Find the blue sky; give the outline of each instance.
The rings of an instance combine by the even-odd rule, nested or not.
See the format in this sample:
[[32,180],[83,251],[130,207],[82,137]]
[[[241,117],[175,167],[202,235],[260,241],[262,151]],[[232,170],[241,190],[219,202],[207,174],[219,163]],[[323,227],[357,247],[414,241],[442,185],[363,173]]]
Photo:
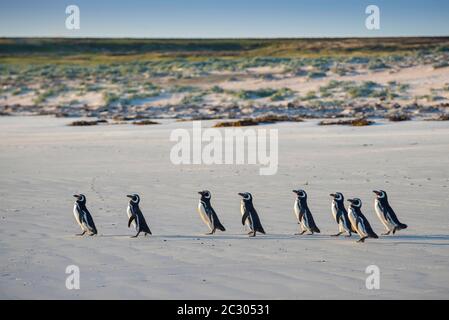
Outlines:
[[[179,37],[183,38],[264,37],[333,37],[356,36],[410,36],[449,35],[449,0],[408,1],[402,0],[272,0],[131,0],[124,1],[64,0],[14,0],[8,1],[0,0],[0,36],[53,36],[76,37],[114,37],[165,38]],[[81,26],[80,30],[66,30],[65,25],[65,7],[71,4],[79,5]],[[380,7],[380,30],[366,30],[365,25],[365,7],[371,3]]]

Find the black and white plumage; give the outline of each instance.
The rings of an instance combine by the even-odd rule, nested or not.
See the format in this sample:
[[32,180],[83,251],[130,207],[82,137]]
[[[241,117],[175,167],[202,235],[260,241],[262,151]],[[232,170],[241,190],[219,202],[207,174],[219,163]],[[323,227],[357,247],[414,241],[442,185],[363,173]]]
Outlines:
[[368,238],[378,238],[377,234],[373,230],[370,224],[367,219],[363,214],[361,210],[362,203],[360,199],[356,198],[347,200],[350,202],[348,209],[348,215],[351,222],[352,226],[357,232],[361,238],[356,242],[364,242]]
[[394,235],[397,230],[407,229],[407,225],[400,222],[397,217],[394,211],[390,205],[388,201],[387,193],[382,190],[377,191],[376,190],[372,191],[376,194],[376,196],[374,203],[375,210],[377,215],[379,219],[385,227],[387,232],[381,235],[388,235],[392,232]]
[[77,194],[73,196],[77,199],[76,200],[74,206],[73,212],[76,220],[83,232],[76,235],[81,236],[88,232],[90,236],[96,235],[98,233],[92,217],[86,206],[86,199],[85,195],[81,194]]
[[352,232],[356,233],[356,230],[352,226],[348,216],[348,213],[345,207],[344,202],[344,197],[342,193],[338,192],[329,195],[333,198],[331,208],[333,217],[337,224],[339,229],[337,234],[331,236],[338,236],[345,232],[349,234],[346,236],[351,238]]
[[132,222],[135,228],[137,233],[133,238],[137,237],[141,233],[139,232],[144,232],[145,236],[148,234],[152,234],[141,211],[139,207],[140,199],[139,195],[136,194],[128,195],[127,196],[130,200],[127,209],[127,214],[129,219],[128,224],[129,228]]
[[237,193],[242,197],[241,204],[242,224],[247,226],[250,230],[249,234],[251,238],[256,236],[256,232],[261,232],[259,233],[266,234],[261,224],[260,219],[255,208],[254,208],[252,195],[248,192],[243,193]]
[[316,225],[311,212],[307,204],[307,194],[304,190],[300,189],[298,190],[292,190],[297,196],[294,205],[294,212],[297,218],[298,222],[301,232],[298,234],[301,235],[308,231],[309,231],[311,236],[314,232],[321,233],[319,229]]
[[203,222],[209,227],[210,231],[207,235],[214,234],[217,229],[224,232],[226,230],[219,220],[218,216],[213,208],[211,204],[211,193],[207,190],[197,192],[201,195],[198,205],[198,211]]

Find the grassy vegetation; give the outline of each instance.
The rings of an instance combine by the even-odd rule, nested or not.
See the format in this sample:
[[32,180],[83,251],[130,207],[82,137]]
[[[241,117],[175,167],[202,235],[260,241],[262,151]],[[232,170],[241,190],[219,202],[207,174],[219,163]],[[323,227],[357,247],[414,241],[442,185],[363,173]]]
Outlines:
[[376,122],[362,118],[357,118],[359,119],[347,120],[341,120],[343,119],[337,120],[324,120],[319,122],[319,125],[346,125],[359,127],[360,126],[366,126],[374,124]]
[[107,121],[105,120],[77,120],[79,121],[74,121],[67,125],[72,126],[92,126],[97,125],[101,123],[107,123]]
[[148,120],[142,120],[133,122],[134,125],[153,125],[160,124],[160,123],[150,120],[146,119]]
[[[159,112],[167,112],[182,117],[187,115],[181,108],[194,109],[192,117],[212,117],[220,115],[231,118],[244,117],[257,108],[273,108],[282,113],[298,112],[298,107],[335,110],[366,103],[393,104],[399,99],[420,101],[437,102],[447,98],[448,84],[438,85],[439,89],[420,97],[414,97],[409,85],[392,81],[387,84],[371,82],[333,80],[318,88],[313,83],[322,84],[327,77],[362,75],[367,75],[375,71],[396,71],[409,67],[425,65],[441,68],[448,66],[449,37],[429,38],[275,39],[106,39],[29,38],[25,39],[0,38],[0,90],[5,106],[13,105],[13,109],[45,107],[47,113],[65,109],[59,114],[112,117],[119,113],[155,115]],[[312,84],[307,92],[297,84],[304,81]],[[247,86],[250,81],[254,81],[255,85]],[[205,108],[189,108],[201,105]],[[302,77],[297,83],[295,77]]]
[[410,116],[406,114],[394,114],[389,116],[388,115],[388,120],[393,122],[410,121],[412,119],[411,116]]
[[292,57],[312,57],[339,56],[397,54],[405,54],[422,49],[446,52],[449,48],[449,38],[414,38],[357,38],[293,39],[149,39],[78,39],[56,38],[0,38],[0,54],[3,59],[9,58],[9,62],[18,62],[23,61],[39,63],[45,63],[48,59],[57,60],[61,62],[78,64],[126,62],[138,60],[147,61],[158,59],[188,58],[193,61],[200,61],[205,58],[218,57],[234,58],[239,57],[275,57],[279,58]]
[[285,116],[270,114],[271,115],[266,115],[253,118],[248,118],[240,120],[219,122],[212,126],[217,128],[224,127],[236,127],[249,126],[253,126],[261,124],[269,124],[279,122],[302,122],[303,120],[302,118],[295,116]]

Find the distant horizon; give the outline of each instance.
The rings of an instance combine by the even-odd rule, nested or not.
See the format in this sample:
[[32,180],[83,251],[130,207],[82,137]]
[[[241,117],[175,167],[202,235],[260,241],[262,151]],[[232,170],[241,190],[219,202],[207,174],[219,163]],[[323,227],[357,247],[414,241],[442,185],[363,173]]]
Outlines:
[[328,37],[324,36],[320,37],[215,37],[211,38],[205,37],[107,37],[87,36],[83,37],[61,36],[0,36],[0,39],[64,39],[79,40],[83,39],[118,40],[167,40],[316,40],[325,39],[329,40],[336,39],[384,39],[407,38],[449,38],[449,34],[447,35],[428,35],[420,36],[422,35],[398,36],[340,36]]

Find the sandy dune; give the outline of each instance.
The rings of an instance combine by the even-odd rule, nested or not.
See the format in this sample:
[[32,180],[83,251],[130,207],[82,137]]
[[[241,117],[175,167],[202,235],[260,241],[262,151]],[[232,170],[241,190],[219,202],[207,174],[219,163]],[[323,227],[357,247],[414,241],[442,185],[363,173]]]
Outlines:
[[[317,126],[315,121],[270,125],[265,128],[279,128],[279,170],[275,176],[258,176],[259,166],[174,166],[169,159],[171,130],[180,127],[191,128],[191,123],[166,122],[157,126],[116,125],[89,127],[67,127],[68,119],[24,117],[0,117],[0,262],[0,298],[147,298],[276,299],[339,298],[350,299],[395,298],[449,298],[449,156],[449,127],[447,122],[422,122],[385,123],[363,128]],[[330,237],[337,229],[331,217],[329,192],[340,191],[348,197],[360,197],[364,202],[363,210],[377,233],[384,232],[374,213],[372,191],[376,188],[387,190],[399,218],[410,227],[396,235],[358,244],[352,239]],[[309,193],[309,204],[322,233],[314,236],[292,236],[297,230],[292,208],[294,199],[291,189],[304,187]],[[248,240],[240,223],[239,200],[236,192],[251,191],[267,235]],[[211,237],[201,235],[207,231],[196,211],[199,189],[212,190],[214,207],[228,231]],[[141,207],[154,234],[151,238],[129,239],[134,231],[127,228],[126,193],[137,192],[142,196]],[[75,237],[79,231],[72,214],[73,196],[77,191],[86,194],[90,210],[100,231],[97,237]],[[374,264],[379,266],[381,273],[380,290],[365,289],[365,267]],[[72,264],[79,265],[81,272],[81,290],[67,290],[65,268]]]

